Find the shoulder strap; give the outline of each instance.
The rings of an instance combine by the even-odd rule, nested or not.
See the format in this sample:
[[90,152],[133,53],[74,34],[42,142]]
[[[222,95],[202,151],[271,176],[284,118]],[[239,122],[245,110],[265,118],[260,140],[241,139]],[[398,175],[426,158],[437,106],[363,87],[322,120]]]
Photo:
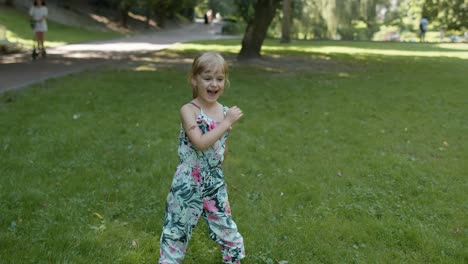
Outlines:
[[201,110],[201,107],[196,104],[192,101],[190,103],[196,107]]

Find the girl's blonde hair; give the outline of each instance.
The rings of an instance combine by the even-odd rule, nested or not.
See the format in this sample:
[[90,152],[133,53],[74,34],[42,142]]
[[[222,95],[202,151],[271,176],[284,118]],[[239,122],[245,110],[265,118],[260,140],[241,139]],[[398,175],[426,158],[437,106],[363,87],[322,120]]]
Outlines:
[[195,99],[198,95],[198,88],[192,84],[192,79],[197,78],[195,77],[208,69],[212,69],[221,68],[223,73],[225,76],[225,84],[228,88],[229,84],[228,75],[228,64],[220,54],[215,52],[205,52],[196,56],[192,64],[192,67],[188,77],[189,84],[192,86],[192,94]]

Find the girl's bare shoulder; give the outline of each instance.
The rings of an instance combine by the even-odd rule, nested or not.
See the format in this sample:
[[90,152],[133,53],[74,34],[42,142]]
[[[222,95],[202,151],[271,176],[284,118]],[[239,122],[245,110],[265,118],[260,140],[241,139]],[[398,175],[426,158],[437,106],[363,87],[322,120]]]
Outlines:
[[190,103],[187,103],[181,107],[180,112],[181,116],[186,118],[191,117],[197,118],[196,117],[200,111],[197,107]]

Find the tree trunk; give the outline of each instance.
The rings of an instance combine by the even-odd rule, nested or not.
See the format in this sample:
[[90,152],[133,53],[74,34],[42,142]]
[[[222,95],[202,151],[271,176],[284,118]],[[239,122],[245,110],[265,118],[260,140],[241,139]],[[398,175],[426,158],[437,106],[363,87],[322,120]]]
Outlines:
[[261,57],[260,53],[261,47],[266,36],[268,28],[275,15],[278,6],[279,0],[258,0],[255,5],[254,17],[249,20],[242,42],[242,47],[240,52],[238,55],[238,60],[245,60],[250,59],[257,58]]
[[281,43],[290,43],[290,38],[291,18],[291,0],[283,0],[283,11],[282,28],[282,32]]
[[150,28],[151,10],[151,7],[147,5],[145,8],[145,28],[148,29]]
[[121,24],[124,28],[128,28],[128,22],[129,14],[128,14],[130,10],[130,6],[126,4],[122,4],[120,7],[121,19]]

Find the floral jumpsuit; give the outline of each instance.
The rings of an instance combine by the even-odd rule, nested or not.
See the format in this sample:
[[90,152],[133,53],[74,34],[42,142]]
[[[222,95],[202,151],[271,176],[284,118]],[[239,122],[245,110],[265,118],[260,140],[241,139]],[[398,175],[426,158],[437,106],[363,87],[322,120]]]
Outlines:
[[[220,244],[224,263],[239,263],[245,255],[243,240],[232,217],[225,183],[221,165],[223,161],[228,131],[206,151],[200,151],[191,144],[182,126],[181,125],[178,153],[180,159],[166,203],[166,213],[160,243],[160,264],[166,264],[181,263],[184,257],[188,243],[191,237],[193,229],[196,225],[201,215],[208,222],[210,238]],[[218,123],[204,114],[201,108],[193,103],[200,111],[196,121],[203,134],[213,129]],[[223,106],[224,115],[228,108]]]

